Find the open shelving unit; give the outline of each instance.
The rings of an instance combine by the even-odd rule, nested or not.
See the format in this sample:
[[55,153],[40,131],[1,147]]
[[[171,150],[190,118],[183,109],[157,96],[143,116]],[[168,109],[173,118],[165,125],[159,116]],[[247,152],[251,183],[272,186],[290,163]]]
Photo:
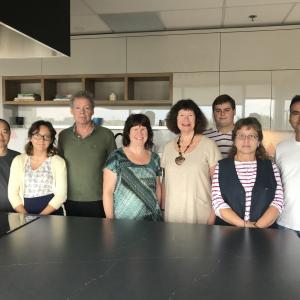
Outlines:
[[[168,106],[172,104],[173,78],[173,74],[169,73],[145,74],[146,73],[130,74],[112,74],[106,75],[102,74],[84,75],[80,75],[22,76],[18,77],[14,76],[3,77],[3,104],[8,105],[69,105],[69,100],[64,98],[84,89],[92,93],[97,106]],[[35,100],[16,100],[18,94],[34,94],[37,96]],[[109,100],[109,96],[112,92],[117,96],[115,101]]]

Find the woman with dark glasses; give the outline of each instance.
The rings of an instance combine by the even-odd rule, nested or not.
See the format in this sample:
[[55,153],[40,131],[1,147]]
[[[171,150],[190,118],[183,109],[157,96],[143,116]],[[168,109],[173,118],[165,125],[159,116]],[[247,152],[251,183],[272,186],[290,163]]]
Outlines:
[[8,195],[10,203],[16,212],[22,213],[46,215],[52,214],[63,215],[63,204],[67,197],[67,175],[65,162],[60,156],[56,155],[57,151],[54,145],[56,132],[50,122],[39,120],[32,124],[28,132],[28,137],[29,141],[25,147],[25,153],[15,157],[12,163],[8,187]]
[[262,144],[263,136],[261,125],[256,118],[249,117],[240,120],[236,123],[232,133],[233,146],[228,158],[221,160],[216,167],[214,172],[212,186],[212,202],[216,215],[222,219],[224,225],[232,225],[242,227],[257,227],[261,228],[270,227],[275,221],[283,208],[283,194],[282,185],[279,172],[277,167],[268,157]]
[[165,222],[191,223],[213,224],[215,217],[211,207],[211,180],[210,175],[221,156],[220,152],[215,142],[206,137],[202,134],[206,127],[207,121],[203,113],[194,101],[189,99],[185,100],[181,100],[172,107],[167,117],[167,128],[178,136],[166,145],[162,156],[161,165],[164,170],[163,187],[163,205],[165,209]]

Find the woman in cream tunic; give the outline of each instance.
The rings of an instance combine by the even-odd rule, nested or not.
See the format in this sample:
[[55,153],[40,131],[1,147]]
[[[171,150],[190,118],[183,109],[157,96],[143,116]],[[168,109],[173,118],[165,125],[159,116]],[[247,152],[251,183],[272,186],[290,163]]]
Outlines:
[[163,204],[165,211],[165,221],[169,222],[190,223],[214,224],[215,218],[211,205],[211,175],[216,164],[221,159],[221,155],[215,142],[202,135],[207,123],[205,116],[196,104],[191,100],[181,100],[172,107],[167,117],[167,127],[178,136],[166,145],[162,156],[161,165],[164,170],[163,187]]

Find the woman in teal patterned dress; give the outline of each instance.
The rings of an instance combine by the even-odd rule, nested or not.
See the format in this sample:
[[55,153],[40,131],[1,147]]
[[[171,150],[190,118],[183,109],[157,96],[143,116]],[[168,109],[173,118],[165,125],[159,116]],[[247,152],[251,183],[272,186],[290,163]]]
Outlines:
[[161,188],[160,179],[161,173],[159,156],[155,153],[151,151],[153,144],[153,132],[148,117],[142,114],[133,114],[128,117],[125,123],[123,134],[123,148],[119,148],[112,152],[107,161],[104,168],[103,195],[103,201],[105,213],[107,218],[140,220],[153,220],[158,221],[162,219],[161,211],[159,206],[161,198]]

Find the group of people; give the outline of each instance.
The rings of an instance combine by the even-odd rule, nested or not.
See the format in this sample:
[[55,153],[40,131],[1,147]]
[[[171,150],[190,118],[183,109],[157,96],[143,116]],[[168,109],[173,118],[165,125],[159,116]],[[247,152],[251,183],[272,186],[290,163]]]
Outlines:
[[179,101],[171,107],[166,119],[168,129],[178,136],[166,144],[161,159],[159,155],[152,151],[153,143],[153,132],[148,117],[143,114],[131,114],[126,121],[122,137],[123,147],[116,149],[113,133],[108,129],[93,124],[94,101],[89,93],[82,91],[75,94],[70,101],[70,109],[74,119],[74,126],[60,131],[57,149],[55,145],[56,133],[51,123],[41,120],[33,123],[28,133],[28,142],[25,147],[25,154],[20,154],[7,148],[10,135],[10,125],[4,120],[0,119],[0,185],[1,193],[0,210],[42,215],[57,214],[71,216],[101,217],[123,219],[146,220],[187,223],[216,224],[263,228],[272,227],[288,228],[300,233],[300,222],[297,217],[300,210],[300,201],[297,197],[297,185],[300,181],[300,96],[296,96],[292,99],[290,107],[290,123],[295,132],[295,137],[291,140],[280,143],[277,148],[275,162],[269,157],[263,145],[263,134],[261,125],[256,118],[250,117],[241,119],[234,123],[235,101],[228,95],[220,95],[214,101],[212,107],[216,129],[207,129],[207,119],[196,103],[189,99]]

